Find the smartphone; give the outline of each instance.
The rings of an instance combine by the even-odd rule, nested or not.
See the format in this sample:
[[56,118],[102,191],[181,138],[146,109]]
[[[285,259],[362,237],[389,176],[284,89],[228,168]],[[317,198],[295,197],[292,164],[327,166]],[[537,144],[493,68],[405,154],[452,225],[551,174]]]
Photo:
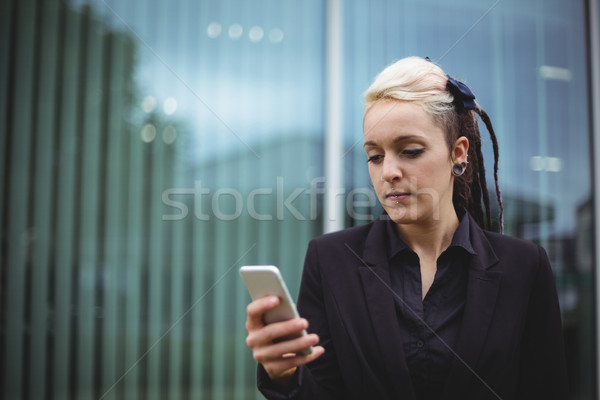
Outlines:
[[[270,265],[256,265],[252,266],[242,266],[240,269],[240,274],[253,301],[266,296],[274,295],[280,297],[280,303],[277,307],[266,312],[264,316],[264,320],[266,324],[283,321],[299,317],[297,310],[279,270],[276,266]],[[287,336],[277,339],[281,341],[292,339],[307,334],[305,330],[297,334]],[[306,355],[312,353],[312,347],[309,347],[299,352]]]

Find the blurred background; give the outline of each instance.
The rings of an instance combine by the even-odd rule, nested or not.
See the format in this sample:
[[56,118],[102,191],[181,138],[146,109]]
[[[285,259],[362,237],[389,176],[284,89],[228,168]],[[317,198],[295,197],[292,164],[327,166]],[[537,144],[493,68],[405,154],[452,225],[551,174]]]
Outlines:
[[[592,36],[597,0],[328,0],[127,0],[1,0],[0,7],[0,395],[1,399],[262,399],[255,388],[255,363],[245,344],[245,307],[250,299],[237,271],[244,264],[278,264],[295,297],[308,241],[323,232],[366,223],[381,213],[370,186],[362,144],[363,93],[380,69],[406,55],[428,56],[448,73],[466,82],[494,123],[500,146],[500,184],[504,194],[506,233],[540,243],[549,252],[560,298],[573,400],[597,397],[596,295],[594,161],[592,111]],[[482,130],[488,172],[493,159],[488,133]]]

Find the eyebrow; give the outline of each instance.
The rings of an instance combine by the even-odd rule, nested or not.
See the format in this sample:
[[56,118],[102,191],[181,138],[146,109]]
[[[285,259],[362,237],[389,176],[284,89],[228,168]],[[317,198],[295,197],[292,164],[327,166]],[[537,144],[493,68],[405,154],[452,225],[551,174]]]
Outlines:
[[[394,139],[393,142],[395,144],[404,141],[416,138],[421,138],[421,136],[415,135],[402,135],[404,136],[399,136]],[[376,142],[370,140],[371,141],[366,141],[362,147],[377,146]]]

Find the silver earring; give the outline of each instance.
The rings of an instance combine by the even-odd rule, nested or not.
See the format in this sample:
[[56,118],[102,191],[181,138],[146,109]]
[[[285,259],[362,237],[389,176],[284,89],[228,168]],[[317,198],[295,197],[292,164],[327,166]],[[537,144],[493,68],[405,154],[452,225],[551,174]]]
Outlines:
[[455,176],[461,176],[465,171],[467,164],[467,162],[462,162],[464,163],[455,163],[452,168],[452,174]]

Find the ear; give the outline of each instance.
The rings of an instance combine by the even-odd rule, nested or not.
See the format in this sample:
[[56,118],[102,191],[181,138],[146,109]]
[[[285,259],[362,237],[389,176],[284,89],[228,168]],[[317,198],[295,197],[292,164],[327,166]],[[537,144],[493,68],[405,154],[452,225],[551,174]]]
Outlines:
[[464,136],[460,136],[455,142],[452,148],[452,162],[460,164],[468,161],[467,158],[469,146],[469,140]]

